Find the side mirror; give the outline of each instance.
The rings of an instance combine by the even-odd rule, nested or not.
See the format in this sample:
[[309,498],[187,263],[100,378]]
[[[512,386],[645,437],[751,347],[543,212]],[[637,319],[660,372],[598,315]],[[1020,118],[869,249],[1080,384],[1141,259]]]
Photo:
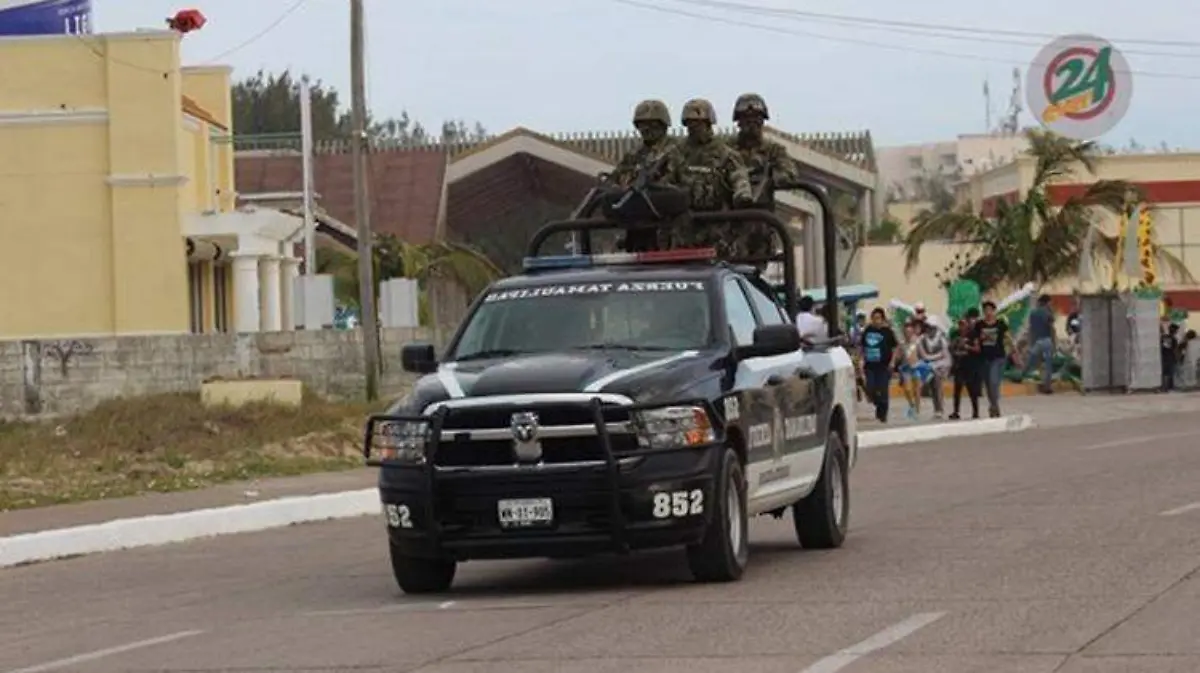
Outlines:
[[401,363],[404,371],[413,373],[426,374],[436,371],[438,365],[434,345],[425,343],[403,345],[401,352]]
[[751,345],[739,347],[737,351],[738,358],[765,357],[784,354],[801,350],[801,338],[796,327],[790,324],[782,324],[780,325],[766,325],[756,328],[753,334],[753,341]]

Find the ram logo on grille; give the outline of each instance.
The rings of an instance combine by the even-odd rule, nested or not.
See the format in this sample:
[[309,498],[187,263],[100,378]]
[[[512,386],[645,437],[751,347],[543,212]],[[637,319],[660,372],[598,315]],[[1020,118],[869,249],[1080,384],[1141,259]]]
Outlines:
[[536,462],[542,458],[542,447],[538,438],[539,430],[539,418],[535,412],[517,412],[512,415],[510,427],[513,437],[514,450],[518,461],[523,462]]

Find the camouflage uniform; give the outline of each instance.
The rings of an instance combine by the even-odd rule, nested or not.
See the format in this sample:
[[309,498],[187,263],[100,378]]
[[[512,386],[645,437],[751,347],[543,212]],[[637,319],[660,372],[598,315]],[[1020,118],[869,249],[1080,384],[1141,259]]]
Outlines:
[[[672,121],[667,105],[660,100],[648,99],[640,102],[635,108],[632,121],[642,138],[642,145],[624,155],[609,176],[610,182],[619,187],[627,188],[633,185],[646,170],[656,167],[648,177],[648,183],[663,184],[669,182],[667,172],[669,165],[668,156],[677,151],[678,141],[667,134]],[[657,249],[669,243],[668,236],[661,232],[628,230],[625,234],[619,248],[628,251],[639,251]]]
[[[709,101],[702,99],[691,99],[685,105],[682,112],[682,121],[688,128],[688,138],[679,145],[678,153],[669,160],[668,180],[689,192],[693,212],[709,212],[748,205],[753,201],[748,174],[738,154],[725,143],[715,138],[712,128],[716,121],[715,109]],[[671,244],[676,246],[711,245],[718,247],[723,255],[729,255],[730,225],[711,225],[697,226],[687,223],[676,227],[671,236]]]
[[[643,137],[643,144],[622,157],[610,175],[612,182],[622,187],[631,185],[642,170],[651,166],[678,146],[678,142],[667,134],[671,121],[669,110],[664,102],[657,100],[643,100],[636,106],[633,117],[633,123]],[[665,168],[652,177],[653,182],[659,182],[664,177]]]
[[[733,121],[739,125],[739,133],[730,141],[730,145],[736,150],[747,168],[755,198],[753,207],[774,212],[776,207],[774,193],[777,189],[794,189],[801,183],[798,165],[789,156],[783,145],[762,137],[762,123],[770,118],[766,103],[759,94],[749,93],[739,96],[734,106]],[[740,253],[752,257],[764,257],[775,253],[777,243],[774,231],[764,224],[753,224],[745,228],[737,244]]]

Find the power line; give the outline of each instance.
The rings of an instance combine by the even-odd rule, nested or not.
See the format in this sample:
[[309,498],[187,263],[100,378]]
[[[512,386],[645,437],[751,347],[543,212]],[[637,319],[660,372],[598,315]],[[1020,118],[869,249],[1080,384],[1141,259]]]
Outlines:
[[[211,65],[256,42],[261,39],[276,28],[306,4],[309,0],[298,0],[263,29],[238,45],[209,59],[205,64]],[[135,70],[166,76],[168,71],[152,68],[110,57],[102,51],[88,39],[95,36],[76,33],[75,37],[79,43],[100,59],[106,59],[115,64]]]
[[[1018,61],[975,54],[968,54],[904,45],[882,43],[875,41],[836,36],[755,23],[722,17],[703,14],[648,3],[637,0],[610,0],[613,2],[673,15],[683,16],[716,23],[749,28],[782,34],[856,45],[872,48],[933,55],[962,60],[968,60],[1003,64],[1008,66],[1021,65]],[[1200,79],[1200,74],[1166,73],[1143,71],[1123,71],[1114,69],[1119,72],[1125,72],[1145,77],[1196,81]]]
[[[883,27],[902,27],[965,33],[980,35],[1000,35],[1049,39],[1060,38],[1059,34],[963,26],[859,17],[781,8],[774,8],[727,0],[675,0],[682,3],[739,10],[748,10],[760,13],[797,16],[810,18],[876,25]],[[1194,49],[1200,49],[1200,41],[1176,41],[1142,38],[1112,38],[1108,41],[1154,46],[1179,47]]]
[[[981,29],[925,24],[919,24],[823,14],[786,9],[762,7],[740,3],[717,0],[673,0],[681,4],[719,9],[750,14],[783,18],[802,23],[821,23],[943,39],[1034,47],[1042,47],[1046,40],[1020,39],[1011,39],[991,36]],[[1147,56],[1188,59],[1200,59],[1200,53],[1186,53],[1132,49],[1122,49],[1122,53]],[[1019,34],[1021,31],[1002,31],[1002,34]],[[1044,35],[1037,33],[1028,33],[1029,37]],[[973,34],[977,30],[984,34]]]
[[222,60],[261,39],[280,25],[288,18],[304,6],[309,0],[298,0],[273,21],[257,33],[236,46],[208,59],[205,64],[212,64]]

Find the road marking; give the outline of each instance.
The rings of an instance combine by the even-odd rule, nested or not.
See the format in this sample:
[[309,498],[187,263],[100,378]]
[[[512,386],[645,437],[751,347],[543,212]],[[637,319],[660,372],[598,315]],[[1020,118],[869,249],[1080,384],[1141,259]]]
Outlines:
[[438,609],[442,610],[451,608],[455,605],[455,601],[446,601],[438,604]]
[[1150,443],[1163,440],[1186,438],[1195,436],[1200,433],[1194,430],[1192,431],[1165,433],[1156,435],[1148,435],[1139,437],[1129,438],[1080,447],[1081,450],[1087,451],[1110,448],[1115,448]]
[[1160,516],[1174,516],[1200,510],[1200,502],[1196,502],[1166,511],[1160,513]]
[[845,668],[860,658],[889,646],[911,635],[920,629],[945,616],[944,612],[922,613],[914,615],[860,642],[822,659],[805,669],[800,673],[835,673]]
[[13,670],[7,673],[40,673],[57,670],[123,653],[167,643],[202,634],[201,630],[190,630],[156,638],[144,640],[78,655],[25,668]]

